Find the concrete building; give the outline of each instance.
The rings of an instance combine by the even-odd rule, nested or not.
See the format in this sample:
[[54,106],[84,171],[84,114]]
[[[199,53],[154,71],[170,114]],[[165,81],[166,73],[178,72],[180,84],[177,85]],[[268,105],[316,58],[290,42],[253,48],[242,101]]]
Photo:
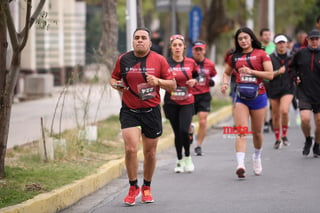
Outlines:
[[[42,12],[35,24],[31,29],[26,47],[23,49],[21,57],[21,75],[17,87],[17,93],[20,94],[32,88],[25,88],[25,81],[27,76],[31,74],[52,74],[54,80],[53,85],[64,85],[74,80],[71,74],[80,72],[85,64],[85,36],[86,14],[86,4],[84,0],[47,0]],[[15,1],[14,5],[10,8],[14,11],[13,14],[20,14],[15,17],[16,26],[18,26],[18,32],[24,25],[24,21],[25,7],[19,1]],[[33,7],[34,9],[39,1],[33,1]]]

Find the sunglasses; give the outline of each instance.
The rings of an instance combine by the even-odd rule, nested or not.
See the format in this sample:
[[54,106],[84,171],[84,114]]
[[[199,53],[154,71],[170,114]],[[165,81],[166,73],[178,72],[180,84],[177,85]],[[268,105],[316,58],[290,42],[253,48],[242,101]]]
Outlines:
[[184,37],[182,35],[176,34],[177,35],[172,35],[170,38],[170,44],[173,40],[178,39],[179,39],[183,41],[184,43]]

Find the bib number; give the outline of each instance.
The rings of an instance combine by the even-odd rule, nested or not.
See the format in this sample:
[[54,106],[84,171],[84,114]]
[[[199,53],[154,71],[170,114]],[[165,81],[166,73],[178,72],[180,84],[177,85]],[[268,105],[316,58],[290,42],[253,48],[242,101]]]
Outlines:
[[184,100],[188,98],[188,91],[186,87],[178,87],[173,91],[172,91],[171,95],[171,99],[174,100]]
[[201,86],[205,86],[206,84],[206,74],[202,73],[200,73],[198,79],[198,84],[197,85]]
[[137,87],[139,94],[139,98],[142,100],[147,100],[155,97],[156,95],[156,91],[155,87],[151,86],[146,83],[140,83],[142,84],[138,84]]
[[257,81],[256,77],[248,74],[240,74],[240,82],[243,83],[257,83]]

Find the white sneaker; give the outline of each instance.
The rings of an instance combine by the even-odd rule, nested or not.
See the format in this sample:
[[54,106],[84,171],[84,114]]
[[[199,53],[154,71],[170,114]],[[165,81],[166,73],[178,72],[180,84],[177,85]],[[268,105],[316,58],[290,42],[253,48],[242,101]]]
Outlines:
[[184,159],[185,167],[185,171],[188,172],[193,172],[195,168],[193,163],[192,160],[191,156],[186,157]]
[[183,173],[184,171],[185,164],[183,159],[179,160],[177,160],[176,167],[174,168],[174,172],[177,173]]
[[237,173],[238,178],[245,178],[245,166],[243,165],[238,165],[236,171],[236,175]]
[[261,158],[255,159],[253,154],[253,170],[256,176],[257,174],[257,176],[261,175],[262,169]]
[[301,119],[299,114],[297,114],[296,117],[296,126],[300,126],[301,124]]

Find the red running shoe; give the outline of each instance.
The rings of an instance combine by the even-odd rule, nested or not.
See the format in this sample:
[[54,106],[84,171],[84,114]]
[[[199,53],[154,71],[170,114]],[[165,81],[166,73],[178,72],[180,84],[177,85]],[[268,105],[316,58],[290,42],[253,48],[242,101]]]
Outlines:
[[135,201],[137,196],[138,196],[140,192],[140,188],[137,186],[130,186],[128,194],[124,199],[124,203],[128,205],[135,205]]
[[236,173],[238,177],[238,178],[242,179],[245,178],[245,167],[243,166],[238,166],[236,172]]
[[151,190],[150,186],[143,186],[141,187],[142,195],[142,202],[145,203],[153,203],[154,201],[151,194]]

